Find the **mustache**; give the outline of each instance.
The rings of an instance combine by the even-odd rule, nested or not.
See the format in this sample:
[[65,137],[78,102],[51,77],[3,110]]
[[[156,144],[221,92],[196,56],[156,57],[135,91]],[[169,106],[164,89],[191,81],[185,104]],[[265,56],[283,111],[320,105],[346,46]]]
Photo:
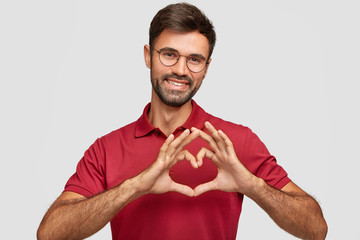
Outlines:
[[188,82],[190,83],[188,84],[192,84],[193,82],[193,80],[188,76],[180,76],[176,74],[166,74],[162,76],[162,80],[164,80],[170,78],[176,79],[181,81],[185,81],[184,80]]

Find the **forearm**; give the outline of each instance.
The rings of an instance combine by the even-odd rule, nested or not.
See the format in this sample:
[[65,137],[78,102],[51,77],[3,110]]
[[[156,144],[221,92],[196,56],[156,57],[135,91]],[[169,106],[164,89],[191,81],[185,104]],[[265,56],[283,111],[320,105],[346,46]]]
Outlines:
[[60,201],[52,206],[46,214],[39,227],[38,232],[38,239],[83,239],[97,232],[103,227],[125,206],[130,202],[139,197],[141,195],[135,190],[138,189],[134,185],[134,181],[130,179],[111,189],[93,197],[86,199],[71,201]]
[[258,183],[255,192],[248,197],[252,198],[261,208],[263,208],[274,221],[277,224],[283,229],[293,235],[302,239],[325,239],[327,232],[327,226],[320,207],[316,201],[312,197],[305,193],[286,192],[273,188],[265,183],[262,179],[258,179]]

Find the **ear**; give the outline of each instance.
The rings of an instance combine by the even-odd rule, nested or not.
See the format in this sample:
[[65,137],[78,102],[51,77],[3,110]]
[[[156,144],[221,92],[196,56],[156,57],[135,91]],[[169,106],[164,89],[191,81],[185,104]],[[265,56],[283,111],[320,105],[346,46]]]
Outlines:
[[204,71],[203,79],[204,79],[206,75],[210,64],[212,60],[213,59],[209,58],[208,62]]
[[149,45],[145,45],[144,48],[144,58],[146,66],[150,69],[151,67],[151,56],[150,49]]

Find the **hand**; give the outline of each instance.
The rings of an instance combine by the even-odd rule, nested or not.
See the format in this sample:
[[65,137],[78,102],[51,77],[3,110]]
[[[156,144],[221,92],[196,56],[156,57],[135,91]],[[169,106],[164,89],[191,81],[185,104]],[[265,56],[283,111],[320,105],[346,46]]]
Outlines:
[[188,186],[177,183],[173,181],[169,175],[169,169],[175,165],[176,163],[185,159],[189,161],[194,168],[198,168],[198,164],[195,157],[187,150],[182,150],[184,147],[198,137],[201,131],[193,129],[195,130],[190,134],[190,130],[185,130],[180,136],[175,139],[173,133],[167,138],[161,148],[158,156],[155,162],[147,169],[137,176],[139,180],[139,184],[141,189],[146,193],[158,193],[158,194],[167,192],[172,191],[178,192],[188,196],[194,196],[194,190]]
[[210,132],[211,136],[206,133],[195,128],[192,128],[192,131],[200,131],[200,138],[201,138],[208,143],[212,150],[204,147],[199,151],[196,157],[199,166],[201,166],[203,162],[203,158],[205,157],[211,160],[215,164],[218,169],[217,177],[211,181],[197,186],[194,190],[194,195],[197,196],[205,192],[213,190],[219,190],[229,192],[239,192],[248,195],[252,190],[256,181],[257,177],[252,174],[238,159],[231,141],[226,135],[225,133],[220,130],[216,130],[209,122],[205,122],[206,129]]

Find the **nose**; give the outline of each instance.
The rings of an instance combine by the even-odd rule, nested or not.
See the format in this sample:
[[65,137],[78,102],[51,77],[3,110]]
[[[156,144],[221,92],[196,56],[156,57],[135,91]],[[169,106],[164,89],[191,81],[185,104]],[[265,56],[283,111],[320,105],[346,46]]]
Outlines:
[[187,57],[185,56],[180,55],[178,62],[173,66],[173,72],[180,76],[182,76],[187,75],[189,70],[187,66]]

